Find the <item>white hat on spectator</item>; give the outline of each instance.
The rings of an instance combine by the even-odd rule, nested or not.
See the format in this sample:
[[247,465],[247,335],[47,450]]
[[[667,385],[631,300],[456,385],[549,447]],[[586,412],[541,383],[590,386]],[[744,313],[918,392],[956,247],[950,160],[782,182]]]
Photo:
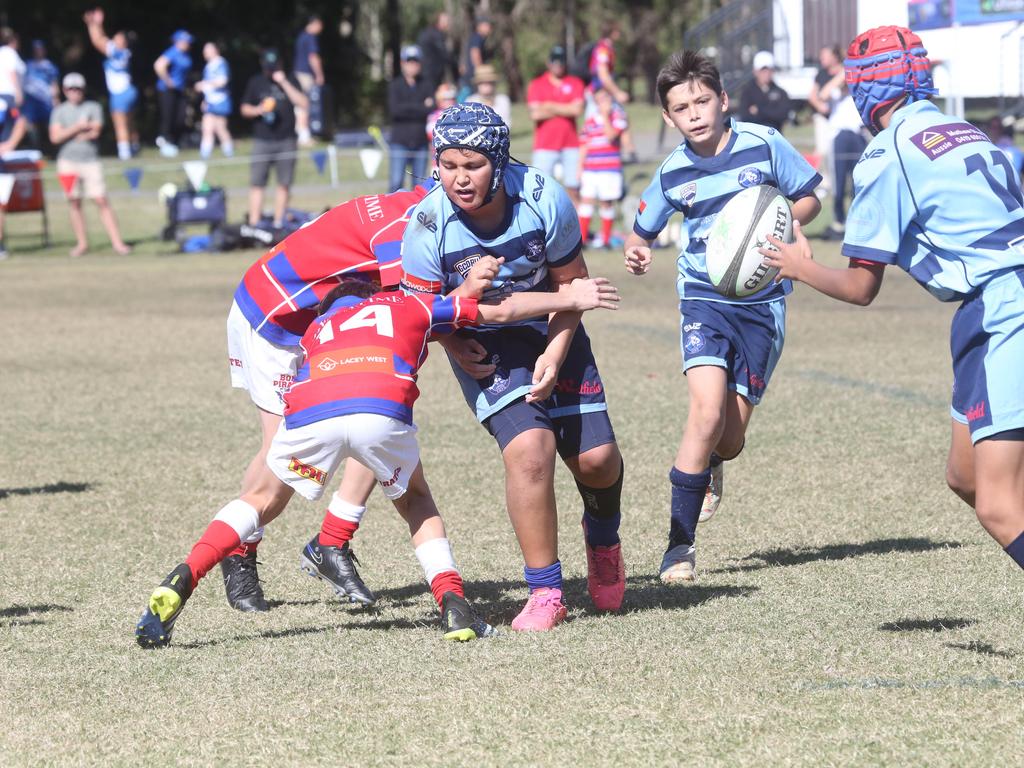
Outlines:
[[753,58],[753,71],[758,71],[762,69],[775,69],[775,62],[773,54],[765,49],[755,54]]

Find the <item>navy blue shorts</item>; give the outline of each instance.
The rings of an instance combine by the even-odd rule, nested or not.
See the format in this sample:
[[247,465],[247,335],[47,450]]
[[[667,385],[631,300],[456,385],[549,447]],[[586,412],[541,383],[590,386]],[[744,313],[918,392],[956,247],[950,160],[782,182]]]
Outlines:
[[696,366],[708,365],[725,368],[729,387],[755,405],[760,403],[782,351],[785,334],[785,299],[755,304],[740,304],[694,299],[680,301],[681,323],[681,347],[684,372]]
[[480,421],[496,439],[502,451],[516,435],[535,427],[554,431],[560,456],[570,457],[615,440],[608,415],[603,384],[594,359],[589,339],[581,324],[575,333],[552,395],[542,403],[526,403],[524,399],[532,386],[533,371],[537,358],[547,347],[547,333],[532,326],[522,325],[494,329],[464,330],[459,333],[478,341],[488,352],[487,360],[497,368],[492,376],[479,380],[472,379],[454,361],[450,361],[467,403]]

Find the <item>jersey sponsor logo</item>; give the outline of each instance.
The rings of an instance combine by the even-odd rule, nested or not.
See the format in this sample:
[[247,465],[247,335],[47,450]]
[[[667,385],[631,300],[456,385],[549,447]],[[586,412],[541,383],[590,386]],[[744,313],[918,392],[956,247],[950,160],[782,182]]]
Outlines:
[[883,156],[885,152],[885,148],[878,148],[869,152],[865,151],[859,159],[858,164],[865,161],[877,158]]
[[538,238],[528,242],[526,246],[526,258],[532,262],[538,262],[544,259],[545,245],[544,241]]
[[703,333],[698,330],[693,330],[685,334],[684,348],[688,353],[693,354],[699,353],[704,348],[706,343]]
[[384,480],[378,481],[381,486],[385,488],[393,486],[397,483],[403,467],[397,467],[392,476],[389,480]]
[[760,185],[763,179],[763,174],[757,167],[746,167],[741,169],[737,177],[740,186],[745,188]]
[[912,136],[910,140],[929,160],[934,160],[961,145],[989,140],[984,132],[966,123],[951,123],[926,129]]
[[432,216],[428,216],[425,212],[421,211],[416,216],[418,222],[424,227],[430,231],[436,233],[437,227],[434,219]]
[[340,351],[323,353],[313,356],[310,361],[310,379],[317,379],[344,374],[371,374],[375,373],[394,374],[393,358],[389,350],[372,346],[365,347],[351,347]]
[[384,218],[384,213],[380,201],[380,195],[371,195],[363,198],[366,209],[366,211],[370,221],[376,221]]
[[535,178],[537,187],[533,190],[532,195],[534,202],[539,202],[541,196],[542,196],[545,183],[544,177],[539,174],[535,174]]
[[400,283],[401,288],[408,291],[424,293],[440,293],[442,289],[442,285],[440,281],[435,281],[425,280],[405,272],[402,277]]
[[279,393],[288,392],[294,382],[294,375],[291,374],[281,373],[273,380],[272,385]]
[[688,207],[692,205],[696,198],[697,191],[696,182],[689,182],[683,186],[680,192],[680,197],[682,204]]
[[473,254],[457,262],[453,265],[455,270],[465,279],[468,275],[473,265],[482,258],[481,254]]
[[301,477],[312,481],[322,486],[326,484],[327,473],[323,470],[315,466],[303,463],[295,457],[291,457],[288,467],[289,471],[293,472]]

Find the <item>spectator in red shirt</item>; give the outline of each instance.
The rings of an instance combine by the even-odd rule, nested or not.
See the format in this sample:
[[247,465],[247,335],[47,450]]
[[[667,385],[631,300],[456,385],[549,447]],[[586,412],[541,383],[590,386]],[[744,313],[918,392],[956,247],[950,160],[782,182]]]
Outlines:
[[564,47],[556,45],[551,50],[548,60],[546,72],[533,80],[528,87],[527,100],[530,117],[535,123],[535,133],[531,165],[538,168],[548,175],[554,175],[554,167],[561,162],[562,172],[561,181],[574,203],[578,204],[579,179],[579,143],[576,119],[584,113],[584,83],[578,78],[567,74],[567,55]]

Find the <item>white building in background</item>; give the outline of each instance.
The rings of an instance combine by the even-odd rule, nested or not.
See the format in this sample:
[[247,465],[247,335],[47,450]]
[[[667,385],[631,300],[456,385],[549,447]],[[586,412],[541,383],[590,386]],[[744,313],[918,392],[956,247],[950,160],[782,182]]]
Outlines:
[[935,65],[934,76],[940,99],[947,98],[952,111],[962,114],[964,98],[1003,98],[1013,105],[1024,96],[1024,0],[773,0],[774,51],[780,71],[777,80],[795,98],[806,98],[815,69],[807,64],[814,61],[821,46],[837,42],[844,46],[860,31],[883,25],[908,26],[919,34]]

